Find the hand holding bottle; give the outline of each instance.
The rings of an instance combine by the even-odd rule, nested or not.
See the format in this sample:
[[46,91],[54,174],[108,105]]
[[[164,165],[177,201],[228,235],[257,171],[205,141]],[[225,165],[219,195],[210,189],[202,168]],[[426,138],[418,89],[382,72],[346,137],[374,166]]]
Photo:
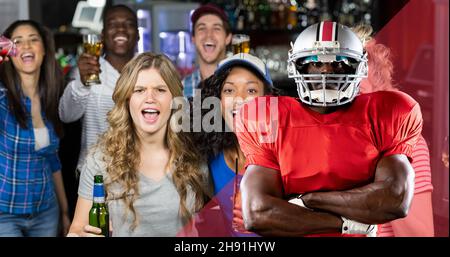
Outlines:
[[109,219],[109,215],[108,208],[105,201],[105,191],[103,183],[103,175],[94,175],[93,191],[93,195],[92,199],[79,198],[77,202],[77,209],[75,212],[75,217],[70,227],[69,233],[65,236],[70,237],[110,237],[112,234],[112,223]]
[[104,237],[103,233],[102,235],[102,231],[100,228],[89,225],[87,225],[83,227],[83,231],[80,233],[74,233],[72,232],[67,234],[67,237]]
[[84,231],[93,232],[97,232],[97,229],[92,229],[92,227],[99,228],[100,232],[103,236],[108,237],[109,235],[109,214],[108,209],[105,203],[105,196],[103,182],[103,175],[94,175],[94,185],[93,202],[92,207],[89,213],[89,226],[84,226]]

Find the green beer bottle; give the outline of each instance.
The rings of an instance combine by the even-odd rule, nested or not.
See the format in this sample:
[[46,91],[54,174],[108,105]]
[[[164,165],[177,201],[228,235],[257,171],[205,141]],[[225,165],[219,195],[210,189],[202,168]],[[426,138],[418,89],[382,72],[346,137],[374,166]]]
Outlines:
[[108,238],[109,234],[109,213],[107,207],[105,203],[105,195],[103,181],[103,175],[95,175],[94,178],[93,202],[91,210],[90,208],[89,217],[89,225],[100,228],[102,230],[101,234]]

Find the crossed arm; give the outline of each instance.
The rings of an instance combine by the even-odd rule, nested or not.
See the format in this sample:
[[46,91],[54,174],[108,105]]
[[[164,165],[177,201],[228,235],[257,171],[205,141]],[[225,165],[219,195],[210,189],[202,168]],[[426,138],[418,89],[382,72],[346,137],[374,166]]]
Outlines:
[[307,207],[314,209],[314,211],[289,203],[283,199],[283,188],[279,171],[254,165],[248,167],[241,184],[243,216],[246,229],[264,236],[298,236],[341,231],[342,223],[340,216],[364,223],[371,224],[383,223],[406,216],[412,199],[414,187],[414,172],[406,156],[402,155],[392,155],[381,159],[376,167],[374,182],[361,187],[345,191],[321,192],[312,192],[305,195],[302,199]]

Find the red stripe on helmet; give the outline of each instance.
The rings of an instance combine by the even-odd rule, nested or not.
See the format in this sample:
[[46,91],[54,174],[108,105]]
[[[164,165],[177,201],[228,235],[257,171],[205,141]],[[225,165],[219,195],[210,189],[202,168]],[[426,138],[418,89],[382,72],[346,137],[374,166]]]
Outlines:
[[335,23],[330,21],[325,21],[321,24],[322,26],[321,41],[331,41],[335,40],[333,38],[334,34],[333,32]]

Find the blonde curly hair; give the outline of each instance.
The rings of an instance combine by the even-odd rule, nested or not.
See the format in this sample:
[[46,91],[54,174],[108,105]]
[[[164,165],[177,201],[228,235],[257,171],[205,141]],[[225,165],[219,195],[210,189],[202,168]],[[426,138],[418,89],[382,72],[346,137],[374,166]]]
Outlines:
[[[139,152],[140,142],[129,111],[129,102],[140,71],[152,68],[158,70],[161,76],[167,85],[174,98],[182,96],[182,85],[178,73],[169,59],[162,54],[144,53],[135,57],[124,67],[118,80],[112,97],[115,105],[108,115],[107,119],[110,126],[106,133],[100,138],[99,143],[102,147],[108,175],[105,181],[105,188],[107,193],[111,193],[111,185],[118,184],[121,190],[114,198],[123,200],[127,208],[125,217],[130,210],[134,218],[131,229],[135,229],[139,222],[139,218],[134,207],[134,203],[139,196],[138,179],[138,173],[136,169],[141,161]],[[168,124],[166,134],[165,143],[170,152],[169,164],[172,171],[172,180],[180,196],[180,216],[185,224],[192,215],[186,204],[187,195],[190,190],[195,194],[194,212],[200,210],[209,198],[208,191],[204,184],[205,176],[201,171],[202,160],[196,150],[188,133],[182,132],[175,133]],[[171,114],[171,118],[178,110],[174,109]]]
[[396,86],[393,83],[393,71],[394,67],[391,58],[391,52],[389,48],[382,44],[378,44],[372,36],[373,32],[373,28],[367,24],[359,24],[352,28],[351,29],[359,38],[363,44],[364,48],[368,55],[368,64],[369,70],[367,79],[362,80],[360,88],[361,93],[367,93],[384,90],[386,91],[393,90],[397,90]]

